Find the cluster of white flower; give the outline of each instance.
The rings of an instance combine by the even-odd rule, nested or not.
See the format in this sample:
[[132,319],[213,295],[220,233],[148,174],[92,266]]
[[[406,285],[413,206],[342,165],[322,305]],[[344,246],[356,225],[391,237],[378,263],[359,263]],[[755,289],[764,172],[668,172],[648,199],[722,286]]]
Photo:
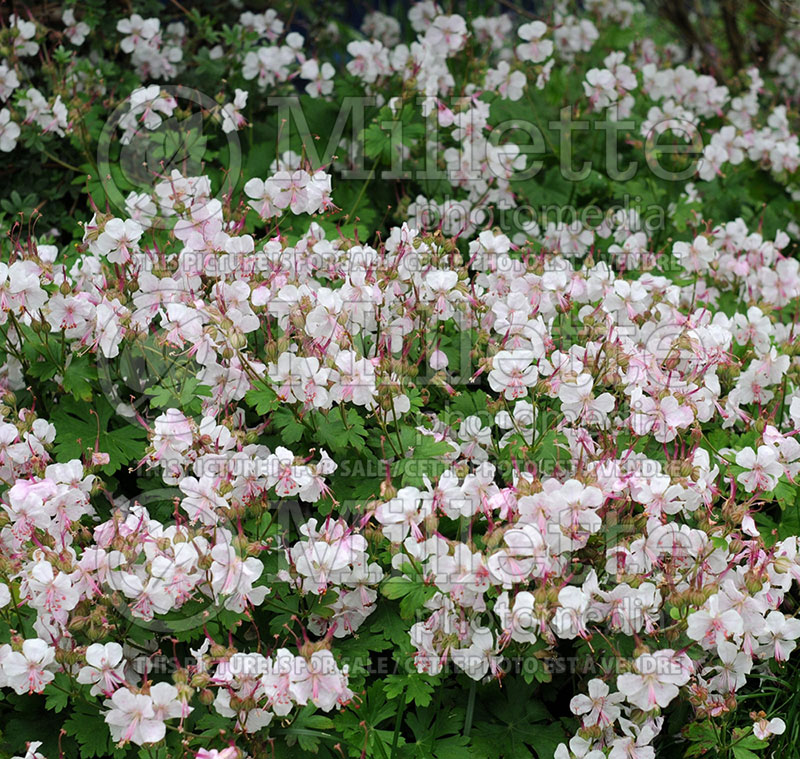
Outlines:
[[[513,175],[527,164],[521,145],[494,140],[489,90],[512,102],[547,86],[556,63],[575,68],[600,37],[594,21],[557,9],[550,20],[515,24],[510,15],[467,20],[425,0],[408,12],[417,39],[405,45],[398,22],[375,11],[347,47],[350,79],[397,116],[419,94],[422,116],[442,132],[434,152],[457,199],[413,198],[402,221],[373,244],[309,218],[333,210],[332,175],[288,150],[243,188],[245,198],[216,196],[211,177],[172,170],[147,193],[130,192],[122,212],[95,212],[69,265],[57,245],[21,244],[0,268],[0,326],[7,347],[0,371],[0,477],[2,492],[0,609],[24,611],[37,638],[16,636],[0,646],[0,687],[40,694],[61,672],[99,697],[114,742],[154,744],[201,704],[251,734],[309,704],[329,712],[355,698],[336,647],[368,622],[386,574],[419,601],[408,635],[417,671],[437,676],[452,662],[474,680],[503,676],[503,658],[534,647],[553,654],[564,641],[596,642],[613,653],[619,667],[592,678],[570,704],[582,730],[556,752],[557,759],[652,759],[664,708],[681,696],[711,717],[730,709],[750,674],[789,657],[800,638],[800,622],[782,609],[800,574],[799,539],[763,533],[763,505],[784,502],[800,471],[800,329],[794,314],[800,295],[800,263],[791,253],[789,229],[768,233],[754,219],[698,219],[668,241],[644,227],[636,210],[611,210],[596,227],[579,220],[526,224],[518,235],[483,228],[473,211],[518,206]],[[639,135],[686,132],[718,117],[696,174],[704,183],[749,161],[784,179],[800,167],[800,147],[787,106],[761,103],[762,77],[752,68],[739,92],[644,41],[606,56],[602,68],[578,69],[590,108],[626,119],[637,105],[648,115]],[[47,378],[62,387],[72,364],[89,357],[123,379],[141,346],[175,362],[202,393],[143,411],[128,390],[109,391],[112,414],[147,429],[145,467],[169,487],[168,505],[110,495],[99,474],[111,459],[100,439],[78,441],[85,456],[54,461],[58,426],[16,403],[52,343],[60,344],[65,361]],[[131,665],[136,654],[111,617],[153,625],[179,613],[203,626],[211,610],[243,622],[272,604],[295,623],[306,609],[296,653],[274,639],[246,652],[209,636],[172,683],[156,681]],[[306,54],[304,39],[271,11],[242,14],[232,34],[242,52],[230,67],[262,91],[298,80],[311,97],[329,97],[337,84],[334,64]],[[118,22],[122,47],[143,79],[173,79],[179,72],[185,27],[135,15]],[[65,104],[30,87],[0,111],[0,151],[12,151],[20,134],[16,108],[42,132],[66,136],[71,124]],[[161,84],[144,84],[132,92],[119,126],[123,145],[175,115],[179,103]],[[369,498],[357,496],[354,516],[336,499],[351,449],[386,473]],[[36,25],[12,16],[15,59],[0,65],[0,96],[5,104],[20,87],[17,58],[37,53]],[[213,108],[226,134],[244,127],[250,92],[236,88]],[[637,7],[627,0],[586,2],[594,20],[628,25]],[[472,81],[457,87],[451,63],[474,41],[487,52]],[[285,505],[297,506],[296,535],[271,529]],[[90,30],[67,10],[65,37],[79,47]],[[781,733],[784,723],[759,715],[752,729],[759,738]],[[779,51],[771,64],[787,82],[796,80],[789,51]],[[672,211],[698,198],[698,186],[689,182]],[[202,750],[199,759],[234,759],[234,752]],[[41,335],[42,356],[23,350]],[[271,424],[282,444],[263,439]],[[423,461],[424,473],[401,468]]]
[[604,60],[605,69],[592,69],[587,72],[584,90],[592,109],[599,110],[615,105],[615,114],[622,118],[630,116],[635,100],[629,93],[637,87],[637,80],[630,66],[623,63],[625,56],[620,50],[608,55]]
[[253,734],[270,723],[273,715],[285,716],[297,705],[313,704],[325,711],[340,707],[354,697],[347,685],[347,669],[340,669],[329,649],[308,647],[304,655],[296,655],[287,649],[278,649],[273,657],[268,659],[259,654],[249,653],[237,653],[217,666],[210,683],[219,686],[213,704],[216,711],[223,716],[236,719],[236,729]]
[[288,208],[294,214],[314,214],[334,207],[330,198],[331,186],[331,177],[320,169],[312,174],[302,169],[292,171],[279,171],[265,180],[254,178],[249,180],[244,187],[245,194],[251,199],[250,205],[262,219],[269,219],[280,215]]
[[123,36],[120,42],[120,48],[131,56],[131,62],[142,79],[172,79],[178,74],[178,66],[183,58],[183,50],[186,39],[186,28],[182,22],[174,22],[167,25],[165,30],[161,30],[161,20],[155,17],[146,19],[135,13],[128,18],[121,19],[117,24],[117,32]]

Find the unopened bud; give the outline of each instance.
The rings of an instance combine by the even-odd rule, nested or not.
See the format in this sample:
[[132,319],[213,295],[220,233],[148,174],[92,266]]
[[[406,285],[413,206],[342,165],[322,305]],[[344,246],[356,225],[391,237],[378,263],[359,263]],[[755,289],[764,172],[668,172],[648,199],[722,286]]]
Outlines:
[[208,706],[212,704],[214,700],[214,693],[210,689],[206,688],[201,690],[198,696],[200,703],[204,705]]

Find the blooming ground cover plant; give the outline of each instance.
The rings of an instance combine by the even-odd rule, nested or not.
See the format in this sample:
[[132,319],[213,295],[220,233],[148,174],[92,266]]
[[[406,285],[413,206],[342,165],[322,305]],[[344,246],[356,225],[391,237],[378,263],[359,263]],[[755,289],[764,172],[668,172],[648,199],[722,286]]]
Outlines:
[[[2,155],[0,301],[0,748],[3,756],[234,759],[276,757],[647,759],[658,756],[796,757],[800,728],[798,691],[800,475],[800,224],[800,15],[787,3],[725,4],[722,14],[661,3],[668,27],[652,9],[627,0],[545,3],[534,12],[510,3],[449,5],[426,0],[392,15],[373,9],[357,19],[335,4],[279,3],[266,10],[212,3],[11,5],[0,29],[0,148]],[[698,45],[697,27],[719,42]]]

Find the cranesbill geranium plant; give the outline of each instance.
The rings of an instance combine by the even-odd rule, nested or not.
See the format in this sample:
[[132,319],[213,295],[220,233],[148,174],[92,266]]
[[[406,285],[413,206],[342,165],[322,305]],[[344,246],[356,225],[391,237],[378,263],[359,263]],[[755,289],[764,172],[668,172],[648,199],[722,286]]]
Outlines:
[[722,17],[730,59],[707,56],[687,27],[673,36],[637,3],[620,0],[549,4],[538,16],[511,4],[501,13],[424,1],[399,18],[374,10],[354,29],[308,3],[229,17],[212,9],[67,7],[18,10],[0,30],[0,145],[9,169],[30,170],[30,184],[2,197],[0,285],[0,676],[3,750],[10,756],[255,758],[260,756],[625,758],[790,755],[796,688],[800,448],[798,99],[796,9],[790,8],[772,46]]

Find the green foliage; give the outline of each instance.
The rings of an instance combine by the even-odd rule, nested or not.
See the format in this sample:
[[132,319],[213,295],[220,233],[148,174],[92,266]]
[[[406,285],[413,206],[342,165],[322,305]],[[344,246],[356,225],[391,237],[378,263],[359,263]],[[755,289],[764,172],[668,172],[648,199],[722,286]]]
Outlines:
[[129,424],[121,424],[110,405],[104,398],[94,398],[90,405],[65,396],[54,410],[52,418],[57,430],[55,449],[61,460],[66,461],[91,455],[92,451],[98,450],[109,454],[109,462],[101,468],[107,474],[112,474],[124,465],[135,463],[143,457],[147,438],[146,432],[143,428]]

